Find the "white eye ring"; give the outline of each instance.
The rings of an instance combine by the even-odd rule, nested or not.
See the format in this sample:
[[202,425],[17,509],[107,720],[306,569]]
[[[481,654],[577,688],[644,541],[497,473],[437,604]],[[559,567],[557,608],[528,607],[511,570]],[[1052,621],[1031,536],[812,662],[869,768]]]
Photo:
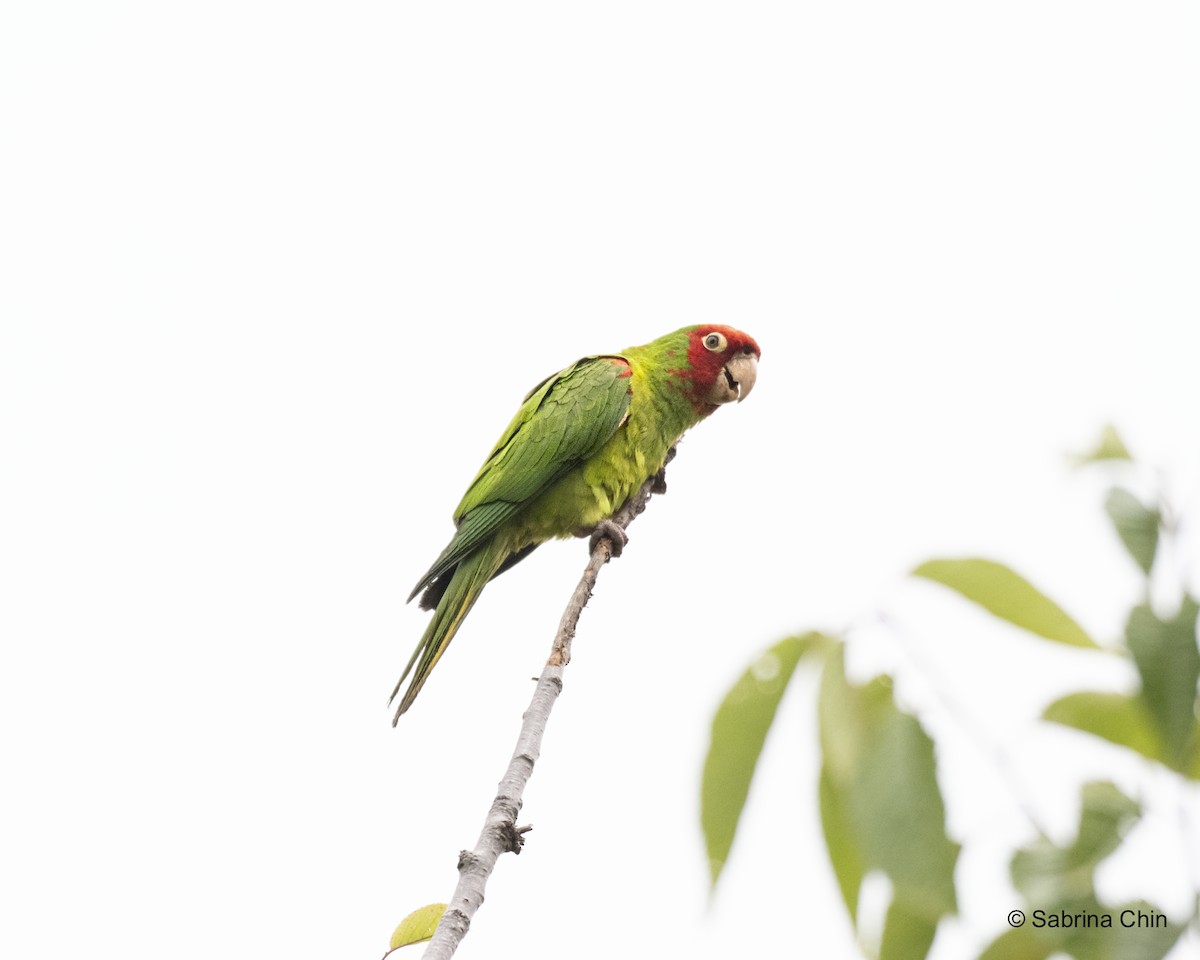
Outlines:
[[727,346],[727,339],[723,334],[714,331],[706,335],[703,339],[703,343],[706,348],[713,352],[721,352],[725,350]]

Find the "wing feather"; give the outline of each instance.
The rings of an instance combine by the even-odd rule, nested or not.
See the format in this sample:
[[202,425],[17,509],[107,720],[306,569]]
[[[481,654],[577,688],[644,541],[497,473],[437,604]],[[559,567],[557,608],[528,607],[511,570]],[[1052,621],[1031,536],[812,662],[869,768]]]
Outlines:
[[623,422],[630,402],[630,367],[623,358],[608,356],[586,357],[535,387],[496,444],[455,511],[456,533],[448,545],[417,585],[409,599],[452,568],[493,534],[496,529],[572,468],[598,452]]

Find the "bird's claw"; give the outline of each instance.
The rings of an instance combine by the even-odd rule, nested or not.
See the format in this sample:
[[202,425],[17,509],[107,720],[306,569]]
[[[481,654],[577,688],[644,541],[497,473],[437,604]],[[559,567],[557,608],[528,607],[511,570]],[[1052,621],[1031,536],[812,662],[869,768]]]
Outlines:
[[605,519],[597,523],[589,539],[589,552],[594,551],[600,540],[607,539],[610,544],[610,556],[619,557],[628,541],[628,536],[624,529],[610,519]]
[[665,475],[666,467],[674,458],[677,451],[676,446],[672,445],[668,450],[663,465],[651,479],[651,485],[650,490],[651,494],[665,494],[667,491],[666,479]]

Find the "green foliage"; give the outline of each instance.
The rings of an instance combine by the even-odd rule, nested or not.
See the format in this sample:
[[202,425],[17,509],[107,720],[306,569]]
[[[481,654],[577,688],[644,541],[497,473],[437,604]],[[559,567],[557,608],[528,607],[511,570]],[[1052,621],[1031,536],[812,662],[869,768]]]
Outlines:
[[[1094,782],[1083,785],[1079,830],[1073,843],[1061,847],[1043,836],[1014,854],[1011,866],[1013,884],[1029,905],[1024,924],[1001,935],[984,952],[979,960],[1033,960],[1062,952],[1080,960],[1160,960],[1174,945],[1184,928],[1168,922],[1160,909],[1141,900],[1108,907],[1097,899],[1094,880],[1097,866],[1118,848],[1124,835],[1140,815],[1139,805],[1109,782]],[[1138,925],[1138,915],[1151,919],[1152,926]]]
[[417,909],[404,918],[396,928],[389,943],[389,953],[404,946],[427,941],[431,939],[447,906],[443,903],[433,903]]
[[1030,924],[1026,923],[1020,926],[1010,929],[995,939],[980,956],[979,960],[1047,960],[1055,950],[1054,946],[1038,935],[1038,933]]
[[1002,564],[984,559],[938,559],[924,562],[912,571],[914,575],[929,579],[951,588],[996,616],[1039,636],[1069,645],[1093,648],[1098,646],[1073,618],[1021,576]]
[[1101,435],[1093,448],[1089,453],[1072,457],[1074,464],[1080,466],[1106,461],[1132,461],[1131,454],[1116,430],[1112,425],[1106,425],[1102,430]]
[[1162,520],[1161,512],[1156,508],[1148,507],[1127,490],[1118,487],[1111,490],[1106,501],[1105,508],[1121,540],[1131,556],[1145,574],[1149,574],[1157,551],[1159,531]]
[[927,912],[912,904],[902,892],[895,892],[887,910],[879,954],[880,960],[918,960],[927,956],[936,935],[937,921],[929,917]]
[[784,639],[760,655],[747,669],[723,700],[713,719],[711,739],[702,777],[701,802],[701,822],[709,856],[711,884],[715,885],[728,856],[756,766],[779,703],[801,657],[835,643],[834,639],[817,632]]
[[1117,849],[1123,835],[1140,815],[1139,805],[1109,782],[1091,782],[1082,787],[1080,825],[1076,838],[1070,846],[1060,847],[1044,836],[1014,855],[1011,867],[1013,883],[1029,902],[1050,909],[1055,909],[1085,900],[1094,894],[1094,874],[1099,863]]
[[[817,707],[821,761],[817,788],[822,829],[833,873],[852,922],[857,928],[863,879],[877,870],[887,876],[893,890],[877,955],[878,960],[920,960],[929,954],[941,918],[958,910],[954,874],[960,848],[945,833],[945,809],[936,778],[934,745],[916,717],[901,710],[893,700],[890,677],[880,676],[863,685],[849,684],[843,671],[846,639],[807,633],[778,643],[747,670],[717,710],[702,792],[702,821],[715,884],[732,845],[761,750],[785,689],[804,653],[820,652],[821,679]],[[1196,635],[1200,604],[1184,589],[1176,610],[1167,616],[1144,601],[1129,612],[1122,642],[1101,649],[1075,619],[1018,573],[992,560],[934,559],[917,566],[912,574],[943,584],[1001,619],[1048,640],[1106,654],[1126,654],[1136,668],[1141,688],[1131,693],[1080,691],[1061,697],[1046,707],[1041,719],[1099,738],[1194,780],[1200,780],[1200,653]],[[1096,896],[1095,873],[1140,816],[1139,805],[1109,782],[1083,784],[1079,828],[1073,842],[1060,846],[1043,834],[1012,855],[1012,883],[1029,907],[986,947],[979,960],[1048,960],[1066,955],[1079,960],[1162,960],[1184,929],[1146,901],[1104,906]],[[1120,540],[1140,571],[1147,598],[1151,573],[1161,578],[1160,545],[1179,528],[1162,520],[1175,515],[1163,501],[1144,502],[1117,486],[1109,492],[1104,508]],[[1121,470],[1138,469],[1121,439],[1110,426],[1079,464],[1123,462]],[[1200,894],[1191,921],[1200,930]]]
[[867,869],[865,859],[850,822],[848,807],[842,803],[843,794],[831,781],[827,766],[823,764],[818,783],[820,816],[828,853],[841,894],[853,923],[858,914],[858,897]]
[[1155,722],[1162,739],[1167,764],[1177,771],[1193,769],[1197,758],[1198,732],[1196,717],[1197,683],[1200,678],[1200,653],[1196,641],[1197,603],[1191,596],[1185,596],[1177,615],[1168,621],[1160,620],[1146,603],[1131,610],[1126,630],[1127,642],[1142,681],[1142,699]]
[[1136,751],[1149,759],[1166,764],[1167,760],[1161,738],[1155,729],[1153,720],[1141,696],[1131,696],[1115,693],[1081,692],[1067,695],[1049,705],[1042,715],[1045,720],[1066,725]]
[[944,807],[936,778],[933,744],[915,717],[899,709],[892,698],[890,678],[878,677],[864,685],[849,684],[844,673],[842,640],[823,634],[812,633],[783,640],[757,659],[724,698],[714,718],[712,739],[705,765],[702,788],[702,824],[715,886],[732,843],[762,747],[783,693],[803,655],[823,652],[819,710],[823,762],[819,783],[822,824],[833,869],[852,919],[856,918],[859,893],[867,871],[880,870],[890,879],[894,895],[885,919],[880,960],[917,960],[927,955],[940,918],[957,910],[953,874],[960,848],[945,835]]
[[933,744],[914,716],[899,710],[892,697],[890,678],[879,677],[860,687],[847,682],[844,672],[842,645],[829,653],[822,675],[818,711],[822,752],[821,809],[828,850],[851,918],[856,919],[859,894],[865,871],[881,870],[892,882],[893,898],[885,921],[880,958],[918,958],[926,956],[940,917],[957,911],[953,872],[960,848],[945,835],[944,808],[936,777]]
[[[1112,907],[1104,907],[1094,903],[1077,905],[1074,909],[1051,914],[1042,910],[1041,927],[1034,927],[1032,918],[1021,926],[1007,931],[991,943],[980,956],[979,960],[1044,960],[1068,956],[1081,960],[1161,960],[1178,940],[1183,928],[1175,924],[1149,929],[1136,925],[1138,913],[1150,917],[1157,909],[1143,901],[1135,901]],[[1082,917],[1109,917],[1110,926],[1081,927]],[[1133,925],[1125,927],[1122,917]]]
[[[1197,721],[1198,708],[1197,685],[1200,680],[1200,655],[1196,634],[1198,606],[1195,599],[1185,591],[1176,614],[1167,620],[1161,619],[1147,601],[1129,611],[1123,643],[1132,657],[1140,677],[1141,689],[1133,695],[1087,692],[1066,695],[1046,708],[1044,719],[1076,728],[1137,752],[1191,778],[1200,780],[1200,725]],[[1106,501],[1106,511],[1120,539],[1145,576],[1150,576],[1158,548],[1164,510],[1160,505],[1147,506],[1123,488],[1112,488]]]

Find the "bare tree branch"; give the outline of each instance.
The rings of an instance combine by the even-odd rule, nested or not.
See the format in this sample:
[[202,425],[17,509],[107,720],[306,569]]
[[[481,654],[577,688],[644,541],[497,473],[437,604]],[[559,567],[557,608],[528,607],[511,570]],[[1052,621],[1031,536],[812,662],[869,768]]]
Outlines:
[[[590,599],[600,568],[622,548],[614,545],[614,539],[623,539],[623,530],[644,510],[652,494],[666,492],[663,471],[648,480],[610,519],[619,528],[618,532],[602,526],[593,540],[588,564],[565,609],[550,654],[523,720],[517,743],[473,851],[461,851],[458,862],[459,880],[453,895],[423,956],[425,960],[449,960],[470,927],[471,920],[484,899],[486,883],[501,852],[519,853],[530,826],[518,827],[515,820],[522,806],[523,792],[538,758],[544,731],[552,708],[562,688],[564,666],[570,661],[571,645],[582,610]],[[674,455],[674,447],[668,452],[667,463]]]

